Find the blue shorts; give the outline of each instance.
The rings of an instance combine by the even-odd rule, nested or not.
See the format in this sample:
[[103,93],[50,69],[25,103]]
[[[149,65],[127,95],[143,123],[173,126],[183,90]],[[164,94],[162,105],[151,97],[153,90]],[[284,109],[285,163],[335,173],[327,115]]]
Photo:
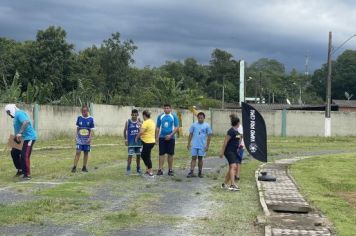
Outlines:
[[206,154],[204,149],[198,148],[192,148],[191,151],[192,157],[200,156],[204,157],[205,155]]
[[90,145],[83,145],[77,144],[76,146],[76,150],[79,151],[90,152],[91,148]]
[[237,163],[240,164],[241,164],[243,158],[244,150],[245,149],[238,149],[237,158]]
[[128,147],[128,156],[133,156],[134,154],[139,155],[141,155],[141,147]]

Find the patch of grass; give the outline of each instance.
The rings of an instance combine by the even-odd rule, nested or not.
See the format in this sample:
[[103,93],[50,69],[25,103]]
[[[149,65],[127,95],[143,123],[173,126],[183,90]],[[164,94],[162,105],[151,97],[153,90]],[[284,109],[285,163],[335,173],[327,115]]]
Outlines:
[[[215,212],[210,217],[206,217],[199,219],[198,223],[202,225],[197,228],[197,234],[205,234],[209,231],[209,235],[240,235],[253,236],[262,235],[262,230],[253,224],[253,223],[257,216],[262,213],[257,192],[257,189],[254,177],[254,172],[260,163],[256,161],[251,161],[246,164],[243,164],[241,168],[241,180],[239,184],[241,191],[239,192],[233,192],[221,189],[219,183],[212,188],[211,198],[216,202],[213,207],[212,212]],[[227,166],[218,176],[222,183],[227,170]]]
[[23,203],[11,205],[2,205],[0,208],[0,225],[11,225],[30,222],[34,223],[38,223],[50,219],[49,217],[53,216],[58,213],[64,213],[69,214],[77,211],[83,206],[84,202],[80,201],[53,199],[42,199],[39,200]]
[[39,190],[36,195],[43,196],[44,196],[56,198],[82,198],[89,197],[90,193],[86,190],[84,186],[79,184],[73,183],[64,183],[66,184],[61,184],[58,186],[50,188]]
[[356,201],[351,200],[356,197],[356,174],[355,169],[356,163],[355,154],[340,154],[338,155],[332,155],[315,157],[298,162],[291,167],[292,174],[301,188],[303,194],[332,221],[336,228],[338,235],[353,235],[356,231]]

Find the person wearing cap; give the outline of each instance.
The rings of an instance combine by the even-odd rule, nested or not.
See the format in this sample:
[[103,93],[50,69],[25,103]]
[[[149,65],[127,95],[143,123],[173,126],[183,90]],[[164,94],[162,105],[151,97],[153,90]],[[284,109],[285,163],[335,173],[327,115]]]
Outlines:
[[9,104],[5,106],[5,111],[13,120],[14,131],[15,137],[15,141],[20,142],[23,140],[23,144],[21,152],[21,163],[23,178],[25,180],[31,180],[30,158],[32,150],[34,144],[37,139],[37,134],[32,125],[32,123],[27,113],[17,108],[15,104]]

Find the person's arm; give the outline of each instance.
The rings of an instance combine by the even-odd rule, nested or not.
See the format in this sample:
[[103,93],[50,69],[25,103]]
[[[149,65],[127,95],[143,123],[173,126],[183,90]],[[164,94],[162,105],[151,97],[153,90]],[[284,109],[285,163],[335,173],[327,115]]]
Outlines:
[[155,131],[155,134],[156,144],[158,144],[159,137],[160,129],[158,126]]
[[94,119],[93,119],[90,126],[89,135],[88,144],[90,145],[92,138],[94,135],[94,131],[95,127],[94,123]]
[[220,154],[220,158],[223,158],[224,154],[227,144],[231,138],[230,135],[226,135],[224,141]]
[[143,123],[140,127],[139,129],[139,133],[137,134],[135,138],[135,142],[137,143],[139,138],[141,137],[147,128],[145,124],[147,123]]
[[191,142],[193,134],[193,133],[190,132],[188,137],[188,141],[187,148],[189,151],[191,147]]
[[206,153],[209,149],[210,143],[211,142],[211,138],[212,134],[209,134],[207,139],[207,143],[205,149]]
[[175,127],[172,132],[168,135],[166,136],[166,140],[170,140],[175,134],[176,133],[178,132],[179,128],[179,122],[178,118],[174,113],[174,119],[173,117],[174,121],[173,119],[174,127]]
[[126,147],[128,144],[127,135],[127,131],[128,127],[126,126],[128,126],[128,122],[126,120],[125,124],[123,134],[125,142]]
[[28,121],[23,121],[19,132],[16,134],[16,137],[17,141],[20,141],[21,138],[23,133],[26,129],[30,122],[27,120]]

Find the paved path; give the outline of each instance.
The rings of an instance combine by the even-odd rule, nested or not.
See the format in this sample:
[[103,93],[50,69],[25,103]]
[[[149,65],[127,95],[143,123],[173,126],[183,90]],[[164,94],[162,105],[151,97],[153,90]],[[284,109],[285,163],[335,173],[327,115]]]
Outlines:
[[[298,187],[288,171],[289,166],[297,161],[309,157],[296,157],[294,158],[282,159],[275,162],[262,165],[260,169],[256,171],[256,180],[260,197],[261,204],[266,217],[265,236],[287,236],[291,235],[320,236],[328,236],[335,235],[330,224],[326,218],[315,210],[300,193]],[[258,175],[264,171],[278,179],[274,182],[258,181]]]

